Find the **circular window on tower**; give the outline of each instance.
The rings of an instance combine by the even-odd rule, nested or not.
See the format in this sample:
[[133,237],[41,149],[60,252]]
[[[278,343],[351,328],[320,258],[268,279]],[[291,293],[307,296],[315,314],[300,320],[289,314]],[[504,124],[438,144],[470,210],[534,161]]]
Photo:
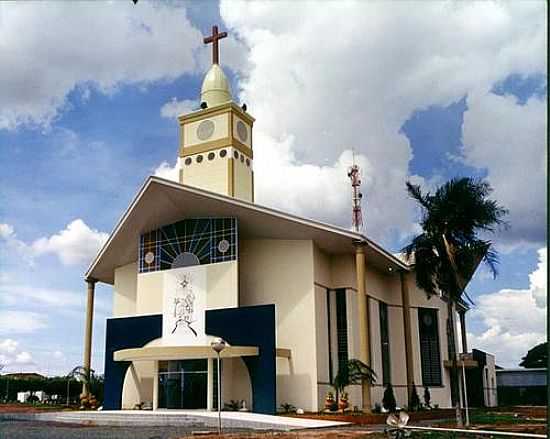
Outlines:
[[250,166],[250,161],[247,157],[246,161],[246,165],[249,166]]
[[203,157],[202,155],[198,155],[196,159],[197,164],[198,163],[201,163],[203,161]]
[[240,157],[240,161],[243,162],[244,162],[244,157],[241,153]]
[[247,141],[248,137],[248,131],[246,126],[243,122],[239,120],[237,123],[237,133],[240,141],[244,143]]
[[190,165],[192,163],[192,159],[188,157],[188,158],[185,159],[185,165]]
[[234,151],[234,158],[237,159],[239,158],[239,153],[236,151]]
[[215,153],[212,152],[208,154],[208,160],[210,160],[210,161],[214,159],[215,157]]
[[210,138],[214,132],[215,126],[214,122],[211,120],[203,120],[199,125],[197,129],[197,136],[200,140],[204,141]]
[[227,150],[223,150],[219,152],[220,156],[221,157],[223,158],[226,157],[227,154]]

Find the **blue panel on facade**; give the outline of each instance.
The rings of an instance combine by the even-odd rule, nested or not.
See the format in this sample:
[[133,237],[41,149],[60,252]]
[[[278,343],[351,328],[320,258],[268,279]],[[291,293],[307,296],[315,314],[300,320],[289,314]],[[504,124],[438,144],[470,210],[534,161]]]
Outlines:
[[104,398],[103,408],[106,410],[117,410],[121,408],[122,396],[122,391],[126,372],[131,362],[115,362],[113,359],[113,353],[121,349],[138,348],[143,346],[147,343],[162,336],[162,314],[154,315],[120,318],[107,319],[106,336]]
[[248,369],[251,381],[253,397],[253,411],[258,413],[271,414],[276,414],[276,370],[275,360],[276,356],[275,335],[275,304],[211,310],[206,311],[206,334],[221,337],[232,345],[255,346],[259,347],[259,356],[242,358]]

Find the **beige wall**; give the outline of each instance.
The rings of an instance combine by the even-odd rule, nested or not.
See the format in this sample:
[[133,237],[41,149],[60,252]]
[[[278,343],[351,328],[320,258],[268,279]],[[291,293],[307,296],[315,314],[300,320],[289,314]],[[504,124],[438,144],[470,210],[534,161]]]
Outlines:
[[[207,309],[238,306],[238,261],[230,261],[206,265],[207,288],[208,290],[207,299]],[[136,313],[139,314],[163,313],[163,282],[165,270],[155,272],[138,274],[137,289],[137,300]]]
[[113,309],[112,313],[113,317],[117,317],[127,315],[133,315],[136,311],[137,276],[137,263],[135,262],[115,269],[115,277],[113,293]]
[[[184,147],[190,147],[208,141],[212,141],[229,137],[229,112],[225,113],[209,117],[184,125],[183,130],[183,143]],[[211,120],[214,124],[214,130],[212,136],[205,140],[200,140],[197,136],[197,127],[205,120]]]
[[[234,159],[234,197],[248,201],[252,201],[253,197],[252,191],[253,189],[252,178],[252,163],[248,166],[246,163],[247,156],[246,156],[239,152],[239,159]],[[244,161],[242,163],[240,159],[241,155],[245,156],[244,157]]]
[[164,276],[163,271],[155,271],[157,272],[144,273],[138,274],[137,289],[136,314],[162,314],[163,308],[163,284]]
[[313,243],[309,241],[260,240],[242,240],[240,244],[240,302],[241,306],[275,303],[277,328],[276,337],[277,347],[291,349],[291,359],[277,358],[277,404],[290,403],[305,410],[315,410],[317,406],[318,391],[317,386],[317,370],[315,317],[315,305],[313,263]]
[[[201,188],[207,190],[225,195],[229,195],[229,181],[228,160],[231,156],[233,148],[227,147],[185,157],[181,161],[181,183]],[[223,150],[227,150],[227,155],[222,158],[219,153]],[[215,156],[213,160],[209,160],[208,155],[212,152]],[[203,158],[202,162],[198,163],[197,158],[200,154]],[[191,159],[191,164],[185,164],[186,159]]]

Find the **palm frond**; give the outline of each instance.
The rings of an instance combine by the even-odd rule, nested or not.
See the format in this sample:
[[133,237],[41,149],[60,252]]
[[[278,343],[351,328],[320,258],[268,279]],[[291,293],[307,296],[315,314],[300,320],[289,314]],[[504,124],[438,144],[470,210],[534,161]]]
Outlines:
[[420,205],[426,209],[430,209],[429,192],[426,196],[422,194],[421,189],[419,185],[415,185],[408,181],[406,183],[407,191],[410,197],[417,201]]

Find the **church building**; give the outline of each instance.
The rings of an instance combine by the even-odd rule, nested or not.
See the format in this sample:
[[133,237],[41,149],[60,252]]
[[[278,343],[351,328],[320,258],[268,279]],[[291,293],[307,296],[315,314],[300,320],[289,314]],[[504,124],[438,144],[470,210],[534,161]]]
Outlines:
[[[451,404],[449,357],[459,346],[450,347],[447,327],[447,303],[440,297],[429,298],[416,285],[414,267],[360,233],[254,204],[254,179],[263,177],[254,173],[254,118],[245,106],[234,102],[229,84],[218,60],[218,41],[227,35],[214,27],[212,36],[204,39],[213,46],[213,62],[202,83],[199,109],[179,116],[179,183],[152,176],[141,187],[84,276],[88,286],[84,359],[84,366],[90,368],[94,294],[97,281],[114,286],[112,317],[106,320],[105,381],[104,410],[129,409],[142,405],[157,409],[197,409],[212,410],[236,400],[253,412],[273,414],[284,402],[311,412],[321,410],[339,367],[350,359],[359,359],[373,368],[378,377],[373,384],[353,385],[348,388],[350,406],[368,411],[382,402],[384,387],[391,382],[399,406],[406,406],[414,383],[421,399],[426,386],[430,389],[432,403],[448,408]],[[221,352],[221,373],[217,376],[217,355],[210,343],[221,338],[227,345]],[[466,351],[464,316],[466,306],[456,310],[461,320],[462,350]],[[217,395],[218,380],[222,389],[220,402]]]

